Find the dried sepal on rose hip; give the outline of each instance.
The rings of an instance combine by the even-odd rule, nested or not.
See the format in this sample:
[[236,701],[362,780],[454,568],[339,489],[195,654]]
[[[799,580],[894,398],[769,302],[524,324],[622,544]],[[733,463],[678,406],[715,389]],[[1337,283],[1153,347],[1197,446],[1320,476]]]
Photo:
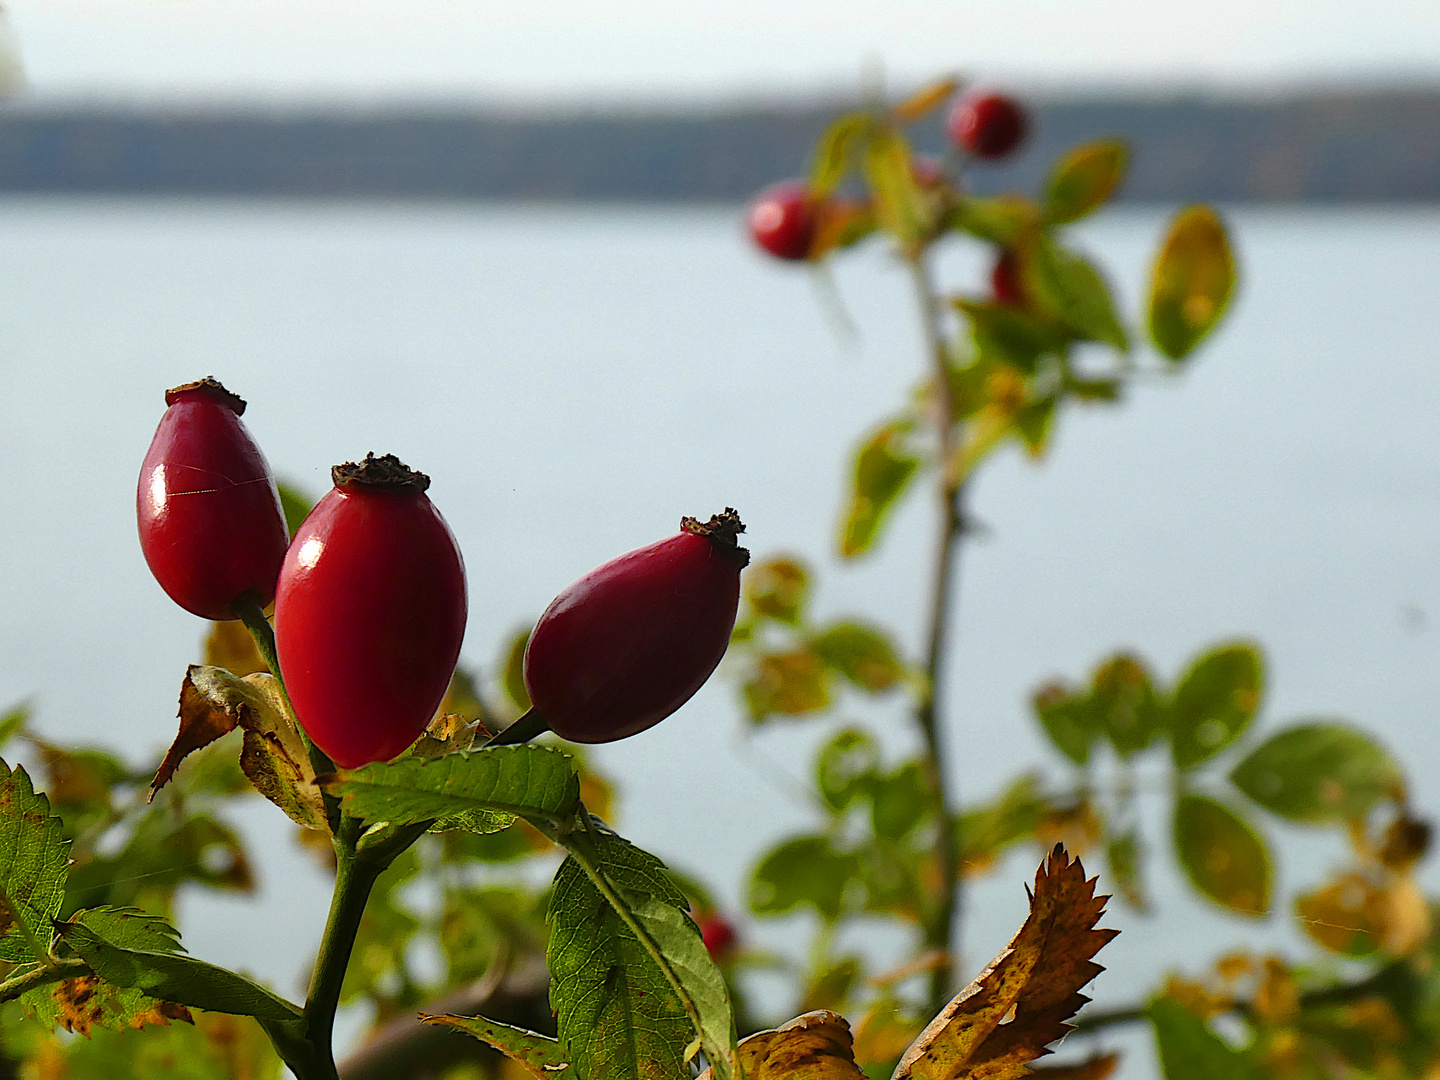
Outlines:
[[710,676],[725,653],[738,609],[741,569],[749,562],[749,553],[736,542],[744,527],[733,508],[704,522],[683,517],[679,533],[620,556],[595,569],[562,591],[539,619],[525,651],[523,673],[535,715],[562,737],[580,743],[601,743],[626,738],[659,723],[686,702]]
[[158,426],[141,468],[137,492],[137,514],[141,549],[156,580],[177,604],[203,618],[226,621],[239,617],[232,605],[247,592],[261,608],[271,602],[289,538],[276,485],[263,455],[240,418],[247,403],[210,376],[166,391],[167,410]]
[[334,485],[301,525],[285,557],[276,594],[275,629],[280,669],[298,720],[315,744],[339,765],[348,769],[398,756],[422,734],[444,696],[460,652],[467,616],[464,564],[453,534],[426,494],[430,478],[407,467],[392,455],[370,455],[363,462],[338,465],[332,470]]

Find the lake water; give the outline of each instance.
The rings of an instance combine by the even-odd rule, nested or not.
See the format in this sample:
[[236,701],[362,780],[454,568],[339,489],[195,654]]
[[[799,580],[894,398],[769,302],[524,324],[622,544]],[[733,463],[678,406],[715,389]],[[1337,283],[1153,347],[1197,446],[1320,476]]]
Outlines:
[[[836,281],[860,332],[850,345],[838,338],[807,274],[760,259],[741,240],[736,210],[622,208],[0,199],[0,451],[5,455],[6,525],[0,536],[0,704],[32,697],[41,729],[59,739],[108,743],[141,762],[173,736],[176,691],[204,627],[168,602],[148,574],[134,536],[133,483],[169,386],[212,372],[252,403],[245,419],[278,473],[319,494],[333,462],[389,450],[424,471],[465,552],[473,594],[465,661],[492,672],[498,644],[593,564],[673,531],[679,516],[739,507],[756,555],[793,550],[825,564],[817,601],[821,613],[870,612],[915,650],[931,526],[919,500],[905,509],[874,559],[840,569],[829,557],[848,448],[869,423],[902,401],[920,365],[905,280],[877,246],[841,259]],[[1311,716],[1345,716],[1376,730],[1407,765],[1421,812],[1440,810],[1440,426],[1440,208],[1243,211],[1232,214],[1245,282],[1231,321],[1181,378],[1148,382],[1123,406],[1067,414],[1051,457],[1038,468],[1007,452],[976,484],[973,507],[988,529],[965,553],[949,738],[966,798],[994,795],[1009,776],[1036,762],[1061,775],[1024,706],[1031,687],[1054,673],[1077,677],[1116,647],[1138,648],[1168,680],[1201,645],[1238,635],[1259,638],[1270,661],[1264,723]],[[813,822],[774,774],[804,774],[822,729],[803,725],[743,736],[731,686],[719,678],[665,725],[596,755],[624,792],[619,827],[635,841],[713,882],[735,907],[743,871],[759,850]],[[183,901],[185,942],[197,956],[253,970],[290,992],[322,929],[328,889],[270,805],[256,801],[239,815],[258,847],[262,894],[254,904],[196,893]],[[1302,948],[1283,911],[1259,925],[1237,921],[1191,899],[1166,854],[1163,800],[1153,799],[1151,879],[1160,914],[1145,919],[1115,905],[1106,924],[1122,928],[1093,992],[1104,1005],[1133,1001],[1177,963],[1193,969],[1228,946]],[[983,965],[1019,925],[1038,852],[1025,850],[972,892],[964,964]],[[1078,231],[1081,242],[1113,271],[1127,311],[1136,313],[1162,213],[1137,210],[1111,213]],[[1270,828],[1283,842],[1279,895],[1313,884],[1347,854],[1339,837]],[[856,704],[849,715],[874,717],[896,756],[912,746],[897,706]],[[978,289],[981,258],[958,248],[941,263],[946,282]],[[746,928],[760,943],[793,949],[796,920]],[[896,941],[877,929],[863,944],[880,953]]]

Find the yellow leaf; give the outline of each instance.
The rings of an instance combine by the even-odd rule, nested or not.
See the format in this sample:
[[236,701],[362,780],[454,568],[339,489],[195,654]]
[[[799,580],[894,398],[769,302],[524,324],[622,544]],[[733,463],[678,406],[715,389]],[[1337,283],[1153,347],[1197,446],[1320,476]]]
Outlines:
[[[746,1080],[866,1080],[855,1062],[850,1029],[845,1019],[836,1013],[822,1010],[804,1014],[775,1029],[759,1032],[739,1042],[738,1057]],[[706,1070],[698,1080],[712,1080],[712,1070]]]
[[247,628],[239,619],[212,622],[205,640],[203,649],[205,665],[224,668],[239,676],[243,676],[268,670],[267,666]]
[[910,123],[924,116],[951,98],[956,92],[959,85],[955,78],[943,78],[927,85],[893,108],[892,115],[897,122]]
[[1027,1063],[1049,1052],[1046,1047],[1072,1028],[1067,1022],[1089,999],[1079,992],[1103,969],[1091,959],[1118,931],[1094,928],[1109,897],[1094,895],[1095,879],[1086,880],[1082,865],[1057,846],[1037,872],[1029,917],[1008,947],[934,1019],[901,1059],[893,1080],[1012,1080],[1029,1072]]
[[1236,280],[1236,268],[1225,227],[1213,209],[1202,204],[1183,209],[1173,221],[1152,271],[1149,311],[1150,336],[1162,353],[1172,360],[1182,360],[1220,320],[1230,300]]

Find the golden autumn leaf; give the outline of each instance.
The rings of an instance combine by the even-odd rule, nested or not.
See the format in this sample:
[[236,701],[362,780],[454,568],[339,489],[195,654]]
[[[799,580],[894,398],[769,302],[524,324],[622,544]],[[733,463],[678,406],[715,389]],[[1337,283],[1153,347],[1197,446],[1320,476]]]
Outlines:
[[1094,928],[1109,896],[1094,896],[1095,879],[1086,880],[1082,865],[1057,845],[1037,872],[1029,917],[1006,949],[929,1024],[899,1062],[893,1080],[1013,1080],[1029,1073],[1029,1062],[1049,1052],[1046,1047],[1072,1028],[1067,1022],[1089,999],[1079,992],[1103,969],[1091,959],[1119,931]]
[[[822,1010],[804,1014],[775,1029],[755,1033],[739,1042],[738,1056],[746,1080],[866,1080],[855,1061],[850,1028],[844,1018],[833,1012]],[[712,1070],[706,1070],[698,1080],[712,1080]]]

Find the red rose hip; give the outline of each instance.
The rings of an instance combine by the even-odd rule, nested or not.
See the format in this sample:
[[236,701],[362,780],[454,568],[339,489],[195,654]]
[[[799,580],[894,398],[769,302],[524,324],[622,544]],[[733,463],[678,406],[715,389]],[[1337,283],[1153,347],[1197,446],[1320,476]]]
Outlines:
[[136,494],[140,545],[151,571],[166,593],[179,605],[204,619],[223,620],[238,618],[232,604],[248,591],[262,608],[272,600],[288,537],[278,493],[266,460],[240,418],[247,404],[210,376],[165,392],[167,406],[143,463]]
[[793,181],[775,185],[761,192],[751,203],[747,213],[747,225],[752,238],[763,249],[777,258],[794,261],[806,259],[815,236],[819,221],[816,199],[803,182]]
[[709,677],[726,651],[738,607],[741,570],[750,556],[735,540],[744,527],[732,508],[705,523],[684,517],[680,533],[612,559],[569,586],[551,603],[533,630],[524,656],[524,678],[536,715],[561,737],[580,743],[601,743],[626,738],[655,725],[683,705]]
[[1028,127],[1026,115],[1014,101],[1007,97],[994,93],[964,96],[954,105],[947,119],[947,129],[952,140],[956,145],[980,158],[993,159],[1004,157],[1013,151],[1023,139]]
[[421,735],[444,695],[459,655],[466,622],[466,584],[462,558],[450,529],[425,494],[430,479],[407,468],[392,455],[371,456],[359,464],[337,465],[332,471],[335,486],[316,506],[297,532],[282,565],[276,597],[275,626],[279,666],[298,719],[315,744],[342,768],[395,758]]

